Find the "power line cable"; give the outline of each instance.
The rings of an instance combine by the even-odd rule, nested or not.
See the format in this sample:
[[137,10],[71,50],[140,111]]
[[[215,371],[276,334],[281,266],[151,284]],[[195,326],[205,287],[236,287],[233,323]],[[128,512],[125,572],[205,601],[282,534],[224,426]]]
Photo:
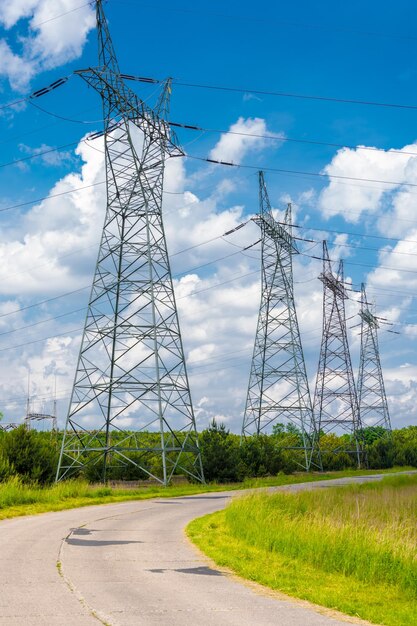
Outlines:
[[14,314],[49,303],[56,300],[78,293],[91,288],[91,284],[78,289],[58,295],[36,303],[19,308],[9,312],[0,314],[0,319],[8,316]]
[[[399,272],[417,274],[417,270],[403,269],[399,268],[380,265],[377,266],[369,264],[355,262],[348,259],[344,259],[344,264],[362,267],[368,267],[374,269],[383,269],[395,271]],[[315,260],[321,261],[325,260],[322,257],[307,254],[300,252],[301,255]],[[331,259],[329,260],[333,263],[337,263],[339,260]]]
[[[354,236],[377,239],[388,241],[391,241],[399,243],[413,243],[417,244],[417,240],[405,239],[401,239],[397,238],[371,234],[354,232],[345,231],[334,229],[320,228],[316,228],[307,226],[292,224],[293,228],[301,229],[309,231],[309,230],[317,232],[324,232],[343,235]],[[281,225],[284,224],[281,222],[277,222]]]
[[240,131],[236,131],[202,127],[200,126],[174,122],[169,122],[170,126],[187,130],[215,133],[249,137],[272,140],[278,142],[292,142],[296,143],[307,144],[345,149],[364,151],[382,152],[386,152],[389,154],[395,154],[417,156],[417,152],[403,151],[402,150],[378,148],[373,146],[340,144],[338,143],[287,137],[286,135],[280,136],[255,133],[248,133]]
[[85,3],[67,11],[57,15],[49,18],[40,22],[32,22],[31,25],[32,28],[37,28],[42,25],[46,23],[48,23],[55,20],[67,15],[87,6],[92,4],[90,0],[89,2]]
[[23,102],[38,98],[45,95],[67,83],[69,79],[74,75],[70,74],[66,76],[58,79],[54,81],[49,85],[45,87],[39,89],[24,97],[12,102],[0,105],[0,110],[12,107]]
[[[0,332],[0,336],[2,336],[10,334],[36,326],[51,321],[80,312],[84,311],[87,309],[84,307],[74,310],[55,316],[51,317],[20,327],[16,329],[12,329],[8,331]],[[196,267],[190,268],[181,272],[173,274],[173,278],[177,278],[183,275],[211,265],[218,262],[239,254],[241,250],[232,253],[212,260]],[[256,242],[246,247],[242,249],[245,250],[249,248],[259,242]],[[4,317],[12,313],[8,313],[1,316]],[[205,245],[203,243],[199,245]]]
[[[257,274],[259,273],[258,270],[236,275],[232,278],[209,286],[201,289],[195,290],[190,293],[183,296],[178,297],[177,300],[185,299],[224,285],[246,277],[250,275]],[[15,349],[29,345],[42,342],[54,338],[72,334],[77,332],[81,332],[84,328],[78,328],[76,329],[72,329],[62,333],[56,334],[46,337],[21,344],[16,345],[12,346],[8,346],[0,349],[0,352]],[[8,314],[3,314],[2,317],[6,315]]]
[[[0,314],[0,318],[2,318],[51,302],[80,292],[90,288],[92,286],[88,285],[78,289],[35,303],[4,313]],[[247,221],[240,223],[235,227],[220,235],[208,239],[178,251],[170,255],[170,257],[176,256],[197,248],[203,246],[216,240],[221,239],[239,230],[249,222]],[[186,272],[192,271],[200,268],[192,268]],[[212,263],[217,262],[222,259],[215,259]],[[185,272],[180,272],[178,276],[182,275]],[[243,250],[248,249],[245,246]],[[70,255],[63,255],[64,257]]]
[[367,182],[397,186],[402,186],[417,187],[417,183],[398,181],[392,181],[339,175],[320,172],[312,172],[279,168],[265,167],[261,167],[258,165],[238,164],[231,162],[214,159],[187,154],[187,158],[229,167],[257,170],[257,171],[262,170],[266,172],[273,172],[287,174],[292,174],[316,177],[354,181]]
[[40,325],[47,322],[52,321],[71,315],[75,313],[81,312],[86,310],[86,306],[81,308],[61,314],[57,316],[47,318],[18,328],[7,331],[1,332],[0,335],[1,336],[7,335]]
[[390,103],[367,100],[362,100],[332,97],[316,95],[291,93],[289,92],[262,90],[250,88],[241,88],[188,82],[184,82],[174,79],[173,84],[175,85],[202,89],[241,93],[249,93],[253,94],[287,98],[307,100],[320,101],[348,104],[389,108],[417,110],[417,105],[394,103]]
[[[271,16],[260,18],[259,14],[249,15],[243,15],[240,13],[227,14],[204,10],[205,11],[199,11],[194,8],[193,9],[169,5],[163,7],[163,11],[167,11],[181,13],[202,15],[205,17],[223,18],[230,19],[234,21],[246,21],[251,24],[256,23],[260,23],[269,25],[274,24],[312,30],[318,30],[333,33],[338,32],[358,35],[366,37],[389,38],[411,41],[417,41],[417,38],[412,36],[398,33],[392,33],[369,31],[363,31],[356,29],[343,27],[333,24],[326,26],[322,24],[305,23],[301,22],[278,19]],[[123,4],[137,5],[137,0],[117,0]],[[160,9],[161,5],[150,4],[141,2],[141,7],[151,8],[154,9],[157,5]]]

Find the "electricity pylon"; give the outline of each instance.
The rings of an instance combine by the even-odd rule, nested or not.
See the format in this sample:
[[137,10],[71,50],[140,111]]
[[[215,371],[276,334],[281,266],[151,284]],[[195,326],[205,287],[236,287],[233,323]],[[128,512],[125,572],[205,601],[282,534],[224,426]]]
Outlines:
[[242,436],[258,435],[267,432],[276,424],[282,423],[295,425],[301,433],[301,443],[298,447],[303,451],[302,468],[309,470],[311,463],[311,455],[316,434],[308,382],[294,299],[292,261],[292,255],[298,253],[292,235],[291,204],[288,205],[282,226],[274,219],[264,179],[263,172],[259,172],[259,194],[260,212],[254,220],[260,228],[262,236],[261,243],[262,280],[261,299],[242,430]]
[[379,327],[379,322],[367,300],[365,285],[361,285],[361,308],[360,312],[361,322],[361,346],[358,385],[358,393],[359,409],[362,426],[378,426],[383,428],[388,435],[391,431],[391,425],[379,353],[378,339],[377,332]]
[[120,72],[101,2],[97,0],[96,9],[99,49],[99,66],[76,72],[101,95],[103,104],[105,159],[107,187],[107,210],[90,298],[56,479],[64,478],[93,464],[104,480],[112,476],[114,468],[136,466],[140,475],[151,477],[166,485],[175,472],[184,473],[196,480],[203,481],[203,473],[165,237],[161,210],[165,158],[183,155],[166,122],[170,89],[169,79],[154,109],[150,108],[127,87]]
[[[323,270],[319,277],[323,285],[323,331],[316,383],[314,403],[314,412],[317,428],[320,435],[331,433],[349,435],[349,440],[353,442],[353,449],[341,447],[336,450],[355,454],[358,467],[364,464],[364,454],[361,436],[361,422],[346,329],[345,301],[348,297],[344,283],[343,261],[340,260],[337,275],[333,274],[326,241],[323,241]],[[320,455],[320,438],[317,451]]]

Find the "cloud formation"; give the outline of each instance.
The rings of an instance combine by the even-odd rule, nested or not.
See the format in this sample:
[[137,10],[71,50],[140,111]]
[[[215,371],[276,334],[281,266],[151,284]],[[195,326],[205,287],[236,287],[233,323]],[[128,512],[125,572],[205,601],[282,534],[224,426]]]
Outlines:
[[210,152],[210,158],[217,160],[228,161],[239,165],[248,152],[254,150],[261,150],[272,143],[276,143],[263,137],[263,135],[269,135],[278,139],[283,137],[283,134],[278,134],[268,130],[264,119],[260,118],[247,118],[239,117],[236,123],[232,124],[229,130],[229,134],[223,133],[218,142]]
[[[322,171],[329,176],[339,176],[343,178],[368,179],[363,182],[352,180],[352,182],[332,178],[326,188],[319,195],[319,207],[324,217],[328,218],[340,215],[348,222],[357,223],[364,213],[373,214],[386,208],[387,203],[392,203],[395,213],[401,213],[404,206],[409,200],[407,187],[403,186],[406,182],[417,184],[417,142],[406,146],[399,150],[359,149],[344,148],[338,151],[331,161]],[[381,228],[388,225],[383,219],[380,223]],[[389,181],[389,184],[370,181]],[[390,223],[395,215],[390,215]]]
[[8,38],[0,39],[0,76],[7,77],[13,90],[24,91],[29,87],[31,79],[39,72],[52,69],[79,57],[86,42],[88,34],[95,24],[94,12],[89,4],[74,7],[74,0],[3,0],[0,4],[0,23],[9,33]]

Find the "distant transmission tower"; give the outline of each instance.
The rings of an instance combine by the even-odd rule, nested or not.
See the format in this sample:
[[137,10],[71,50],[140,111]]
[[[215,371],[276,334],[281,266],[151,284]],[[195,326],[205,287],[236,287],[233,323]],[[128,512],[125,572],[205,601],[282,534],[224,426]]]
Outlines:
[[168,80],[155,108],[151,109],[127,87],[119,70],[101,0],[96,1],[96,10],[99,47],[99,66],[76,72],[91,86],[99,92],[102,98],[105,124],[104,138],[107,187],[107,207],[104,226],[91,293],[57,474],[57,481],[94,464],[104,480],[112,476],[113,468],[136,467],[141,475],[151,477],[166,485],[175,473],[187,474],[195,480],[203,481],[203,473],[170,268],[161,211],[165,158],[183,154],[176,144],[166,121],[170,88]]
[[261,301],[242,430],[242,436],[258,435],[271,429],[274,424],[282,423],[295,425],[301,433],[302,443],[299,447],[303,452],[303,468],[310,469],[312,451],[316,434],[309,389],[294,300],[292,262],[292,255],[298,253],[292,235],[291,204],[287,208],[282,226],[274,219],[264,179],[263,172],[259,172],[259,191],[260,213],[254,220],[259,226],[262,234],[262,286]]
[[378,426],[384,428],[387,434],[391,432],[391,425],[380,359],[377,333],[379,326],[378,318],[373,314],[372,307],[368,304],[364,283],[361,287],[361,308],[360,312],[361,322],[361,347],[358,386],[358,395],[360,416],[363,427],[370,426]]
[[[333,274],[328,252],[327,243],[323,241],[323,270],[319,278],[323,284],[324,291],[323,298],[323,330],[315,392],[314,405],[314,413],[319,436],[333,432],[338,435],[348,434],[353,444],[353,448],[341,446],[337,451],[343,451],[355,454],[358,467],[364,464],[360,416],[347,335],[345,309],[345,300],[348,298],[344,284],[343,261],[340,261],[337,275]],[[321,449],[319,439],[318,451]]]

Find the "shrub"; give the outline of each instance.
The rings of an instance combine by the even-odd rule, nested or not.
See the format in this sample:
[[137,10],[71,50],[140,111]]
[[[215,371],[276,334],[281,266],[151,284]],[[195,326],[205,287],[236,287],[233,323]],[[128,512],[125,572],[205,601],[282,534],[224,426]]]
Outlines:
[[237,482],[243,479],[245,475],[245,467],[241,460],[240,455],[239,436],[230,434],[223,424],[219,426],[214,419],[208,429],[204,430],[199,437],[203,467],[205,478],[208,482],[215,481],[222,483],[227,482]]
[[55,476],[57,464],[57,453],[53,446],[43,438],[39,437],[39,433],[27,430],[25,426],[23,425],[11,431],[3,438],[2,445],[3,457],[8,465],[13,468],[15,474],[21,477],[23,481],[34,481],[44,484],[52,482]]

